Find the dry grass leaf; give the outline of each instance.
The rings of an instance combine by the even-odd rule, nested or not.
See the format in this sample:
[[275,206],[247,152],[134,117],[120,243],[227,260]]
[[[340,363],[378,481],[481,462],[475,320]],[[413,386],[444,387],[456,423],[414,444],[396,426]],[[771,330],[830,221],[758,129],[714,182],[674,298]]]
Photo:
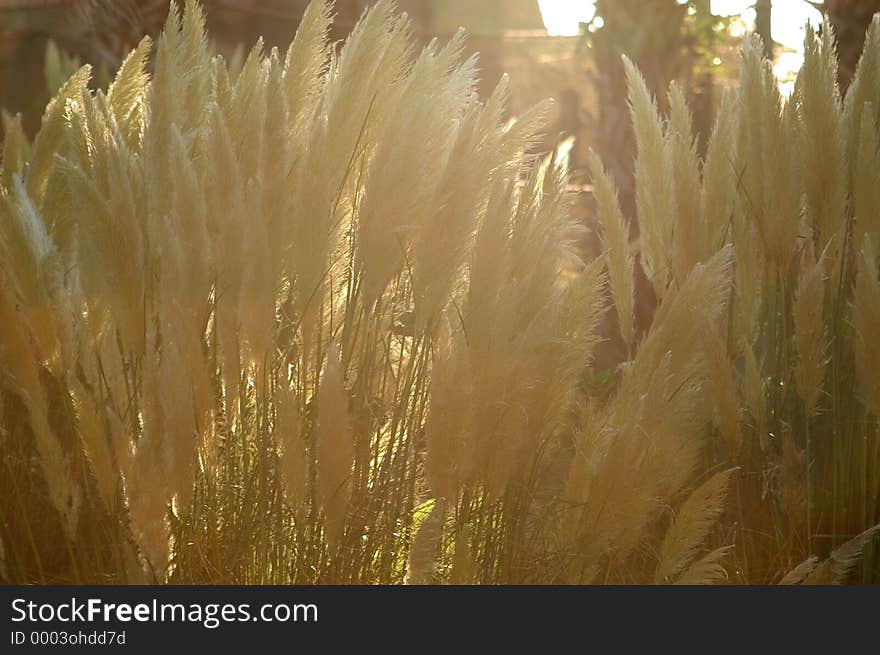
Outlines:
[[[675,515],[674,520],[667,531],[660,549],[659,560],[655,575],[655,582],[668,583],[676,579],[678,575],[690,565],[698,548],[702,545],[721,513],[733,470],[728,470],[717,474],[691,493]],[[713,567],[724,553],[715,550],[715,555],[702,561],[702,565],[687,572],[684,576],[692,580],[696,580],[703,576],[710,578],[715,571]]]

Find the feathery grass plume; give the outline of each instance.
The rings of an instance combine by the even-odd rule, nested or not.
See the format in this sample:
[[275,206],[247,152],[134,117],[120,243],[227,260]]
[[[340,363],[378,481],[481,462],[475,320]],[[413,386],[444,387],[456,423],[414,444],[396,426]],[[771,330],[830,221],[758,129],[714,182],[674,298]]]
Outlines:
[[860,147],[861,132],[860,128],[868,116],[868,121],[876,123],[880,109],[880,46],[880,16],[875,15],[867,32],[863,50],[852,82],[844,100],[844,123],[846,131],[846,160],[848,164],[850,178],[855,178],[859,170],[857,153]]
[[204,147],[206,152],[205,180],[214,192],[205,194],[207,205],[207,229],[212,238],[211,261],[216,277],[215,283],[216,305],[214,320],[220,351],[224,386],[229,410],[234,416],[237,410],[240,370],[240,344],[238,332],[238,299],[241,287],[241,273],[244,267],[242,248],[246,207],[241,172],[224,112],[215,102],[207,108],[209,129],[206,134]]
[[767,101],[764,107],[771,111],[763,119],[769,128],[765,134],[764,155],[764,169],[765,181],[763,203],[764,208],[758,224],[769,260],[777,273],[784,273],[790,270],[801,230],[802,197],[804,193],[802,156],[800,150],[802,146],[797,136],[797,112],[795,103],[783,102],[775,75],[770,68],[765,68],[764,75]]
[[[494,186],[487,211],[481,223],[468,268],[468,289],[462,312],[461,338],[465,343],[467,361],[457,365],[460,371],[470,371],[465,384],[457,388],[448,368],[438,368],[439,379],[449,381],[445,388],[457,395],[473,389],[471,399],[461,398],[472,410],[470,433],[465,432],[467,452],[459,461],[467,468],[459,474],[470,480],[485,463],[485,456],[491,453],[485,443],[494,439],[495,429],[493,419],[499,400],[503,397],[510,359],[503,351],[509,344],[509,339],[499,336],[501,332],[511,329],[513,304],[505,305],[502,298],[508,278],[511,258],[511,216],[516,210],[518,201],[504,176],[498,176],[493,180]],[[446,448],[437,448],[436,453],[442,453]],[[434,456],[434,461],[439,463],[442,459]],[[448,440],[448,435],[440,439]]]
[[629,101],[638,152],[635,166],[636,200],[639,221],[642,262],[658,296],[662,297],[672,274],[671,265],[672,243],[676,208],[674,202],[672,168],[669,164],[669,154],[664,137],[664,124],[653,98],[642,75],[631,61],[625,57],[624,61],[629,91]]
[[318,489],[321,506],[324,511],[326,538],[331,549],[335,549],[339,544],[343,534],[351,491],[351,476],[355,455],[352,424],[349,409],[348,395],[344,385],[344,374],[337,347],[331,346],[328,351],[318,391],[318,416],[316,450]]
[[158,131],[151,145],[159,149],[157,154],[161,154],[163,148],[168,147],[171,125],[175,124],[184,134],[198,126],[204,118],[203,109],[208,97],[209,79],[209,58],[204,30],[204,14],[200,4],[195,0],[186,0],[182,16],[177,2],[171,4],[166,22],[157,45],[154,74],[150,88],[150,117],[148,129]]
[[169,166],[173,174],[173,184],[167,192],[170,201],[167,214],[158,221],[151,236],[155,241],[154,250],[159,253],[161,260],[159,276],[157,303],[170,306],[184,314],[191,330],[197,333],[203,320],[212,281],[209,265],[212,257],[210,237],[208,233],[208,206],[199,173],[189,153],[187,138],[175,127],[172,131]]
[[853,240],[853,248],[856,253],[861,251],[865,237],[869,235],[874,242],[880,241],[880,185],[877,184],[876,171],[880,169],[880,141],[872,103],[867,103],[859,126],[852,126],[859,134],[857,150],[855,154],[856,164],[853,170],[852,181],[852,202],[855,225],[852,236]]
[[[168,365],[161,367],[161,353],[158,346],[158,330],[156,324],[148,326],[143,366],[141,409],[143,432],[136,441],[130,469],[125,479],[125,488],[132,529],[138,544],[150,567],[162,579],[169,560],[171,535],[167,518],[176,483],[180,482],[179,477],[173,478],[177,452],[174,441],[186,426],[174,427],[170,421],[181,416],[174,413],[173,400],[169,399],[162,386],[167,382]],[[170,435],[164,432],[169,426],[174,430]],[[173,392],[181,392],[175,385]],[[166,410],[172,411],[166,416]]]
[[[743,44],[739,90],[733,112],[739,117],[735,122],[734,157],[731,161],[735,195],[730,234],[737,251],[737,259],[734,302],[735,310],[731,318],[733,342],[737,348],[754,338],[764,294],[767,271],[767,251],[761,227],[760,217],[763,213],[765,175],[763,149],[765,142],[764,132],[767,128],[763,115],[765,102],[764,72],[761,57],[762,45],[754,38],[747,38]],[[713,157],[705,170],[704,189],[708,189],[713,169],[707,168],[710,162],[717,167],[717,157]],[[721,157],[730,157],[726,152]]]
[[[266,218],[263,214],[251,227],[252,237],[246,242],[249,247],[245,255],[249,264],[240,289],[239,304],[240,327],[248,358],[250,364],[262,364],[272,353],[273,345],[273,334],[276,328],[276,299],[279,267],[280,263],[270,256],[272,238],[264,222],[258,220]],[[253,185],[250,189],[248,205],[253,206],[258,200],[259,193]]]
[[518,302],[514,302],[513,319],[520,330],[533,322],[548,305],[549,298],[560,293],[562,288],[559,282],[566,271],[566,266],[572,263],[570,242],[574,234],[574,227],[567,211],[570,207],[571,197],[565,193],[566,175],[563,165],[555,163],[551,155],[528,171],[524,187],[528,193],[520,193],[515,214],[512,218],[510,235],[509,282],[508,290]]
[[[555,341],[548,335],[548,341],[551,347],[546,351],[555,355],[553,362],[556,373],[551,379],[553,383],[546,388],[553,394],[551,401],[552,413],[558,416],[569,413],[580,393],[575,393],[583,374],[583,369],[593,364],[596,351],[602,341],[598,333],[599,325],[609,307],[605,297],[607,284],[604,262],[597,260],[587,264],[578,261],[575,269],[567,274],[574,277],[563,288],[560,298],[560,311],[556,316],[557,322],[552,329],[562,336],[562,343]],[[562,256],[568,254],[563,251]]]
[[12,187],[14,174],[23,175],[25,166],[29,158],[30,144],[23,130],[21,113],[11,117],[4,109],[0,114],[3,128],[4,138],[2,153],[0,153],[0,188],[4,187],[8,189]]
[[196,451],[199,440],[199,424],[203,419],[194,405],[193,380],[181,372],[179,363],[187,360],[183,345],[170,334],[163,333],[162,351],[155,370],[161,424],[153,424],[160,429],[163,457],[165,484],[180,506],[187,507],[191,498],[194,480]]
[[514,210],[516,201],[509,177],[499,174],[490,178],[490,196],[486,212],[477,230],[477,234],[468,262],[468,287],[463,310],[468,345],[475,352],[487,351],[491,346],[491,336],[496,323],[496,308],[499,301],[498,294],[504,280],[504,273],[508,265],[509,251],[510,217]]
[[224,108],[230,132],[235,135],[252,131],[250,138],[238,140],[234,145],[245,187],[261,174],[260,165],[264,162],[265,134],[264,124],[268,105],[268,90],[266,86],[268,79],[268,69],[271,64],[265,53],[262,39],[257,39],[232,87],[230,101]]
[[[740,120],[737,140],[738,172],[742,189],[739,195],[737,217],[739,237],[735,239],[739,247],[752,225],[757,231],[763,253],[775,271],[786,272],[792,256],[799,223],[799,190],[798,177],[795,173],[797,143],[791,138],[795,115],[792,103],[784,107],[771,64],[763,59],[760,38],[748,38],[744,43],[738,110],[741,116],[748,116],[750,120]],[[747,274],[764,267],[756,266]]]
[[[384,119],[392,110],[391,102],[398,100],[412,48],[407,19],[393,17],[393,2],[382,0],[366,13],[353,30],[338,57],[331,62],[329,78],[318,105],[315,124],[294,176],[299,188],[310,188],[313,192],[297,195],[292,213],[297,219],[294,226],[291,253],[292,270],[296,280],[295,304],[308,340],[323,301],[328,277],[331,272],[330,258],[337,246],[345,216],[355,199],[354,189],[362,183],[363,166],[369,161]],[[400,215],[392,218],[400,222]]]
[[716,322],[722,316],[729,291],[733,249],[725,248],[706,263],[696,266],[680,289],[669,293],[634,358],[625,369],[613,399],[605,410],[594,413],[579,435],[565,499],[575,510],[564,515],[570,526],[562,530],[577,555],[567,564],[566,578],[573,582],[590,582],[606,560],[622,565],[638,546],[662,503],[670,504],[696,471],[702,441],[711,418],[706,358],[694,347],[703,315]]
[[[167,517],[169,510],[170,491],[165,483],[165,468],[162,461],[162,440],[156,437],[156,432],[145,432],[138,442],[133,458],[131,470],[125,480],[125,487],[128,512],[131,522],[131,528],[139,548],[151,568],[162,580],[169,558],[171,545]],[[152,427],[149,423],[145,423],[145,427]]]
[[578,454],[569,481],[568,501],[576,512],[565,519],[573,527],[566,550],[573,554],[565,578],[574,583],[590,583],[601,568],[615,562],[625,572],[625,564],[637,547],[648,539],[647,530],[663,503],[669,503],[692,472],[699,448],[698,435],[689,432],[686,440],[677,438],[668,425],[656,427],[649,422],[656,417],[656,408],[664,402],[663,388],[668,382],[670,367],[667,357],[653,384],[643,394],[645,409],[639,411],[630,395],[616,397],[609,412],[595,425],[592,435],[585,432],[578,446]]
[[3,221],[2,244],[6,263],[14,272],[18,290],[29,305],[38,305],[37,300],[47,296],[57,282],[50,277],[53,259],[57,256],[57,249],[46,228],[45,224],[28,192],[20,175],[14,175],[11,187],[0,198],[3,202]]
[[798,76],[795,99],[801,124],[806,136],[800,140],[802,151],[799,155],[803,162],[804,185],[807,217],[813,229],[817,247],[822,247],[832,239],[842,243],[838,238],[846,217],[847,192],[845,152],[846,148],[842,105],[837,85],[837,60],[832,27],[826,23],[823,27],[821,41],[810,24],[806,28],[804,65]]
[[[637,484],[629,487],[626,491],[615,485],[620,467],[631,449],[630,442],[607,422],[607,415],[587,407],[581,412],[580,425],[576,427],[574,452],[563,498],[565,511],[559,516],[561,543],[568,544],[569,560],[562,565],[564,578],[570,582],[592,583],[599,570],[603,558],[613,547],[622,528],[634,524],[640,529],[645,518],[644,513],[637,515],[633,509],[648,499],[640,486],[640,478],[636,478]],[[616,522],[619,517],[626,522]],[[603,511],[606,507],[613,512]]]
[[[533,153],[540,148],[542,140],[553,104],[551,100],[546,100],[529,109],[516,118],[507,120],[502,137],[502,152],[500,156],[509,173],[517,170],[530,162]],[[488,128],[488,120],[497,113],[503,115],[509,92],[509,76],[505,74],[486,106],[481,123]],[[489,111],[494,99],[498,106]],[[499,95],[499,90],[504,91]]]
[[654,327],[640,344],[631,367],[627,369],[621,384],[622,389],[636,388],[650,378],[651,372],[658,369],[665,356],[672,355],[672,373],[683,382],[687,381],[691,366],[702,366],[700,352],[691,347],[698,339],[703,322],[693,320],[698,314],[711,324],[716,324],[725,313],[731,284],[734,248],[727,246],[705,263],[695,266],[682,286],[661,305],[654,318]]
[[[503,261],[509,267],[494,302],[494,322],[487,325],[488,334],[479,334],[479,326],[469,323],[471,305],[464,306],[465,332],[471,349],[474,374],[476,425],[471,433],[479,440],[476,452],[477,468],[494,497],[513,479],[522,475],[529,461],[522,456],[538,446],[542,436],[553,434],[568,404],[577,376],[571,374],[587,363],[594,338],[589,332],[596,326],[595,307],[600,268],[596,266],[582,273],[578,283],[567,291],[561,283],[566,260],[568,227],[563,208],[566,201],[563,184],[564,176],[558,169],[547,170],[548,178],[542,179],[540,166],[526,183],[525,189],[533,189],[520,197],[509,235],[509,250]],[[583,331],[568,332],[575,324],[588,327]],[[575,303],[593,297],[574,311]],[[571,333],[570,341],[558,339]],[[538,187],[546,189],[543,196],[537,192]],[[579,320],[571,321],[581,311]]]
[[14,175],[12,188],[8,195],[0,195],[0,219],[4,223],[0,229],[0,255],[14,276],[9,280],[16,294],[21,317],[25,321],[34,353],[40,363],[55,369],[59,366],[60,331],[58,311],[62,292],[62,266],[61,257],[36,206],[30,197],[20,176]]
[[201,359],[202,355],[198,348],[208,310],[208,301],[212,285],[211,273],[212,245],[208,229],[208,206],[197,169],[189,155],[187,139],[175,128],[172,133],[172,141],[170,167],[173,172],[174,183],[169,191],[170,198],[169,211],[155,227],[153,249],[160,254],[161,260],[155,302],[165,330],[171,324],[182,333],[182,344],[193,348],[192,357]]
[[[641,343],[635,358],[622,376],[618,393],[630,405],[622,415],[644,413],[645,426],[662,433],[668,441],[667,450],[655,452],[649,467],[657,467],[658,486],[666,492],[672,492],[686,482],[694,468],[697,451],[693,446],[686,447],[683,440],[698,438],[712,419],[711,403],[700,401],[709,391],[709,373],[705,356],[700,350],[687,345],[699,343],[702,317],[711,322],[718,322],[726,309],[730,286],[733,249],[727,246],[706,263],[696,266],[680,289],[670,296],[657,312],[652,330]],[[640,400],[644,389],[656,386],[657,390],[649,403]]]
[[120,477],[110,440],[106,431],[99,407],[75,375],[70,375],[68,383],[70,387],[77,411],[78,431],[96,481],[101,500],[108,511],[114,511],[117,505],[117,494]]
[[701,187],[699,158],[690,115],[683,92],[678,85],[672,84],[669,93],[670,116],[666,136],[666,146],[672,171],[673,185],[670,191],[674,198],[674,215],[672,233],[672,268],[674,279],[678,285],[682,284],[693,266],[702,261],[702,248],[708,241],[707,229],[710,224],[700,213],[699,194],[695,191]]
[[[504,127],[502,112],[507,96],[507,82],[503,79],[485,103],[476,102],[475,89],[461,86],[461,92],[468,95],[457,129],[458,133],[448,152],[439,181],[434,202],[437,211],[430,212],[415,233],[412,253],[413,279],[418,328],[433,322],[461,285],[461,271],[466,254],[473,243],[475,228],[487,208],[490,186],[475,178],[476,171],[486,170],[489,161],[499,158],[508,147],[512,150],[507,157],[515,161],[528,146],[526,140],[519,141],[515,135],[519,131],[516,122]],[[462,83],[474,81],[474,62],[472,58],[461,71]],[[546,109],[539,105],[532,114],[521,119],[527,123],[536,118],[540,121]]]
[[[661,545],[655,577],[656,583],[668,583],[672,581],[693,562],[695,555],[715,524],[722,511],[732,471],[728,470],[715,475],[691,493],[675,515]],[[705,562],[704,567],[717,561],[714,557],[710,562]],[[696,571],[687,571],[696,578]]]
[[878,277],[880,265],[871,237],[866,237],[858,258],[855,288],[853,296],[853,323],[856,335],[855,352],[856,379],[868,410],[876,414],[880,414],[880,384],[878,384],[878,371],[880,371],[880,352],[873,341],[880,332],[880,281]]
[[65,264],[69,267],[75,259],[78,250],[74,245],[78,238],[76,223],[68,209],[74,202],[68,175],[64,171],[59,158],[52,170],[47,181],[46,190],[43,196],[36,199],[39,211],[45,222],[47,230],[61,253]]
[[700,213],[705,224],[706,234],[705,242],[697,245],[701,250],[698,261],[704,261],[732,238],[731,227],[737,198],[736,141],[738,114],[736,110],[736,101],[731,92],[725,92],[722,97],[717,116],[708,144],[702,172],[702,187],[700,193]]
[[204,42],[202,9],[196,2],[188,0],[182,18],[176,3],[171,4],[167,20],[157,44],[153,77],[148,90],[148,119],[144,130],[142,163],[145,179],[143,183],[148,190],[150,223],[155,224],[168,210],[169,197],[163,190],[171,187],[173,180],[165,163],[170,160],[174,127],[189,139],[210,114],[204,111],[209,81],[208,56]]
[[331,3],[327,0],[318,0],[309,4],[304,13],[297,32],[286,53],[282,70],[284,94],[289,110],[287,127],[285,132],[293,138],[298,138],[306,118],[311,114],[320,94],[330,55],[328,39],[331,22]]
[[66,128],[66,120],[71,106],[75,107],[80,100],[91,76],[91,66],[85,65],[65,82],[47,106],[42,119],[41,126],[33,142],[26,180],[28,190],[32,197],[41,197],[56,153],[63,152],[66,139],[72,135]]
[[762,46],[757,38],[751,37],[744,41],[742,49],[742,63],[738,98],[738,115],[749,116],[750,120],[738,122],[737,139],[737,173],[740,177],[741,192],[738,196],[737,222],[758,225],[761,221],[752,221],[747,218],[763,211],[764,191],[764,159],[762,146],[765,140],[764,133],[770,127],[764,119],[766,113],[765,106],[767,102],[764,84],[764,67],[761,57]]
[[[206,19],[204,10],[199,0],[185,0],[181,29],[181,41],[182,51],[178,59],[179,70],[185,77],[179,81],[182,92],[184,116],[194,119],[194,127],[202,121],[200,114],[208,99],[210,90],[210,79],[208,73],[210,69],[210,54],[205,27]],[[181,126],[184,130],[189,126],[185,123]]]
[[[263,217],[262,223],[268,235],[279,234],[284,228],[290,202],[284,193],[293,155],[289,125],[290,107],[286,93],[271,93],[272,89],[282,88],[284,84],[284,69],[278,49],[273,47],[268,57],[263,61],[266,93],[266,107],[262,138],[262,158],[259,169],[263,179],[263,191],[258,197]],[[284,239],[269,239],[266,245],[267,269],[272,271],[273,283],[270,287],[274,292],[284,276],[285,262],[284,251],[287,244]],[[288,135],[284,138],[277,138],[277,135]]]
[[[81,502],[81,491],[73,476],[70,458],[50,425],[46,393],[40,379],[40,364],[29,339],[27,323],[16,309],[17,301],[12,295],[10,285],[4,282],[0,287],[0,323],[2,334],[0,341],[0,358],[3,386],[12,389],[22,400],[27,410],[33,437],[51,504],[59,515],[66,538],[72,541],[76,533]],[[6,271],[0,269],[0,275],[9,275]]]
[[812,417],[818,409],[828,356],[828,348],[825,324],[823,320],[825,303],[825,255],[827,248],[817,259],[813,253],[812,245],[808,244],[803,253],[795,298],[792,310],[794,326],[794,342],[797,353],[797,361],[794,367],[794,375],[799,396],[804,404],[806,417]]
[[804,579],[802,584],[809,585],[820,585],[841,584],[845,583],[852,570],[860,561],[863,551],[880,531],[880,525],[875,525],[849,540],[834,550],[826,560],[816,566]]
[[[860,355],[860,333],[871,333],[870,319],[855,310],[859,294],[873,298],[877,264],[851,266],[839,256],[854,249],[841,228],[848,223],[848,195],[851,189],[856,223],[852,243],[871,242],[876,183],[873,162],[877,143],[874,89],[856,85],[843,105],[837,92],[832,34],[825,30],[821,41],[810,31],[808,45],[810,63],[801,73],[793,100],[783,103],[771,66],[763,59],[757,39],[744,44],[740,91],[736,102],[722,108],[701,173],[693,150],[687,109],[674,89],[670,92],[671,115],[665,125],[632,68],[629,76],[640,159],[653,153],[654,167],[637,170],[636,187],[644,192],[659,179],[693,180],[681,188],[700,186],[699,219],[688,236],[687,218],[694,208],[681,209],[679,192],[664,200],[674,210],[672,223],[644,218],[642,208],[653,200],[638,197],[643,256],[656,246],[651,237],[667,226],[671,236],[661,254],[670,258],[675,285],[665,288],[651,329],[615,384],[607,414],[600,409],[593,436],[578,435],[568,500],[581,508],[571,522],[578,527],[562,532],[579,553],[565,566],[570,579],[582,581],[626,557],[627,549],[644,538],[640,528],[653,502],[686,485],[697,464],[677,469],[682,477],[669,479],[670,466],[659,468],[677,448],[690,457],[695,456],[665,433],[696,432],[710,418],[734,447],[731,451],[747,471],[775,471],[768,475],[743,475],[738,502],[747,503],[750,494],[765,507],[772,500],[798,516],[804,497],[823,504],[812,517],[808,506],[808,535],[826,520],[835,534],[844,519],[864,529],[875,506],[875,474],[871,465],[873,426],[855,425],[859,401],[877,402],[852,395],[851,375],[866,389],[873,389],[868,357]],[[668,348],[663,336],[684,270],[727,242],[735,244],[735,288],[729,311],[718,312],[696,332],[680,329],[669,332],[689,343],[703,343],[699,353]],[[790,427],[806,423],[808,429],[834,432],[828,448],[809,449],[802,456],[792,441]],[[681,392],[697,393],[689,384],[706,385],[715,412],[687,412],[674,419]],[[778,537],[779,556],[793,562],[802,557],[797,520]],[[620,498],[621,511],[614,529],[598,521],[591,507],[591,497],[605,508],[604,498]],[[720,549],[695,565],[693,580],[721,577]],[[643,424],[662,447],[640,461],[638,432]],[[850,268],[870,268],[872,273],[857,271],[852,320],[864,325],[849,333]],[[742,521],[767,532],[780,529],[763,509]],[[625,490],[616,487],[611,475],[638,468],[639,484]],[[832,269],[840,292],[826,308],[826,283]],[[811,254],[839,235],[835,259]],[[820,421],[813,418],[825,391],[832,411]],[[740,395],[752,418],[752,426],[739,424]],[[877,61],[862,60],[864,80],[876,75]],[[877,59],[876,26],[865,57]],[[673,399],[663,397],[659,380],[678,391]],[[740,437],[757,437],[755,447],[739,448]],[[791,404],[789,388],[793,380],[802,402]],[[853,358],[868,365],[849,374]],[[748,543],[750,560],[764,549]],[[845,435],[865,435],[857,447]],[[856,156],[867,165],[854,168],[851,160]],[[864,135],[859,144],[851,138],[855,130]],[[710,453],[716,465],[722,450]],[[795,254],[804,252],[799,268]]]
[[627,347],[631,347],[635,341],[634,310],[635,295],[634,260],[633,248],[630,243],[630,230],[628,222],[624,219],[618,201],[616,187],[610,175],[605,169],[595,152],[591,158],[590,164],[594,188],[593,192],[597,205],[597,216],[602,226],[602,244],[606,254],[608,277],[613,303],[618,315],[618,323],[622,338]]
[[107,92],[107,102],[129,146],[134,150],[139,149],[143,134],[145,118],[145,97],[149,76],[145,69],[152,47],[152,39],[146,35],[134,50],[126,56]]
[[714,550],[693,563],[677,578],[674,584],[679,585],[704,585],[713,584],[719,581],[727,578],[727,572],[720,562],[729,555],[731,548],[726,546]]
[[[581,397],[579,386],[585,368],[591,366],[595,349],[599,343],[598,326],[607,309],[604,268],[604,262],[600,259],[574,270],[575,277],[558,297],[554,304],[539,313],[541,317],[525,332],[536,342],[532,349],[519,355],[520,365],[514,368],[514,379],[526,380],[526,388],[521,391],[527,432],[516,454],[515,464],[518,474],[528,473],[530,467],[537,469],[530,491],[535,496],[527,520],[537,525],[536,516],[542,517],[549,510],[543,498],[558,496],[561,480],[555,479],[554,471],[564,472],[565,466],[554,467],[554,457],[567,452],[566,440],[559,440],[569,429],[572,412]],[[531,540],[543,538],[537,526],[525,530]],[[542,469],[548,470],[543,477],[539,474]],[[514,415],[507,418],[516,420]]]
[[[139,217],[143,208],[142,168],[122,141],[119,133],[99,124],[90,136],[93,143],[101,145],[90,151],[73,153],[57,162],[57,169],[69,188],[78,190],[70,195],[71,203],[67,212],[59,216],[60,208],[46,208],[56,215],[55,230],[70,236],[65,246],[78,248],[79,272],[89,309],[97,315],[113,315],[127,347],[138,354],[143,352],[144,312],[146,244],[145,226]],[[84,122],[85,117],[78,111],[73,115]]]
[[819,564],[819,560],[818,556],[811,556],[786,574],[780,581],[778,585],[797,585],[802,583]]
[[[365,175],[365,194],[359,210],[357,263],[361,271],[367,304],[377,298],[388,282],[404,264],[413,234],[428,218],[424,210],[430,207],[440,180],[439,175],[423,179],[423,172],[436,163],[447,159],[452,130],[474,88],[473,61],[461,66],[455,64],[463,47],[460,34],[443,49],[437,52],[432,44],[425,49],[405,78],[392,87],[392,109],[384,115],[377,135],[378,145]],[[447,226],[456,242],[463,240],[453,224]],[[455,264],[447,264],[443,273],[448,280],[455,268]],[[439,83],[449,91],[439,97],[434,91]],[[435,243],[435,250],[454,257],[454,249],[447,252]],[[401,187],[413,189],[413,193],[401,194],[394,191]],[[434,103],[424,102],[425,97],[434,97]],[[442,273],[436,270],[425,273]]]

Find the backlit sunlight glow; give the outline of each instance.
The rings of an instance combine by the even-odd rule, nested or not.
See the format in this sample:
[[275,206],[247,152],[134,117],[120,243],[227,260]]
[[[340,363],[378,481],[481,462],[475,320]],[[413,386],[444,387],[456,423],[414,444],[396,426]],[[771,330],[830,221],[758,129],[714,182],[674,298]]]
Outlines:
[[[818,26],[822,19],[821,14],[815,7],[803,0],[773,0],[772,27],[772,36],[782,47],[774,67],[784,94],[788,95],[793,87],[793,79],[803,62],[804,28],[807,22]],[[594,0],[538,0],[544,24],[549,34],[555,36],[576,36],[580,31],[580,25],[592,20],[595,15]],[[711,12],[718,16],[742,16],[742,24],[732,26],[736,36],[742,30],[753,30],[755,17],[754,0],[711,0]]]
[[555,36],[577,36],[580,31],[580,24],[588,22],[594,17],[595,13],[594,3],[589,0],[538,0],[544,24],[549,34]]
[[[803,43],[805,23],[809,22],[815,26],[820,24],[822,19],[821,14],[817,9],[803,0],[773,0],[772,21],[771,28],[774,40],[786,48],[791,48],[801,51]],[[754,0],[711,0],[711,12],[718,16],[744,15],[745,20],[752,24],[754,20]]]
[[[773,0],[772,31],[775,40],[786,47],[801,50],[804,34],[804,26],[807,21],[817,25],[821,20],[821,14],[817,9],[803,0]],[[581,23],[590,22],[596,13],[593,0],[538,0],[545,27],[552,36],[576,36],[579,32]],[[746,22],[754,21],[754,0],[711,0],[711,12],[718,16],[744,15]]]

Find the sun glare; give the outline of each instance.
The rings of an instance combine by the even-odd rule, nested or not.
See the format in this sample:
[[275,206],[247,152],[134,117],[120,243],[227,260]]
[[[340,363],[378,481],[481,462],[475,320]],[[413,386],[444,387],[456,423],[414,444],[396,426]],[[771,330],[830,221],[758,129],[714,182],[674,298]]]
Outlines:
[[[803,27],[808,20],[816,24],[821,21],[821,13],[813,6],[803,0],[774,0],[773,27],[774,39],[784,46],[798,50],[802,44],[804,32]],[[544,24],[549,34],[557,36],[576,36],[579,32],[581,23],[591,21],[596,13],[593,0],[538,0]],[[714,14],[724,16],[744,14],[747,23],[754,20],[753,0],[711,0],[711,9]]]
[[587,0],[538,0],[544,24],[549,34],[556,36],[577,36],[580,31],[580,24],[592,20],[595,14],[595,8],[592,1]]
[[[774,68],[779,79],[782,91],[788,96],[793,88],[793,79],[803,62],[804,25],[809,21],[817,26],[821,21],[821,14],[816,8],[803,0],[773,0],[772,27],[773,38],[783,47]],[[595,15],[594,0],[538,0],[544,24],[549,34],[556,36],[576,36],[580,31],[580,25],[593,19]],[[746,30],[753,29],[755,17],[754,0],[711,0],[710,8],[713,14],[720,16],[741,16],[742,21],[732,26],[732,34],[742,36]]]

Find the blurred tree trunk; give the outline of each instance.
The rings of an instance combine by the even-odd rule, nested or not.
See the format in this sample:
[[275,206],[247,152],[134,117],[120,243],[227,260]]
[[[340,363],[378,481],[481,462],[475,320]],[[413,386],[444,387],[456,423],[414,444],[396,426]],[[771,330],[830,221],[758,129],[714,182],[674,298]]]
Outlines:
[[635,149],[627,101],[627,88],[621,56],[625,54],[638,66],[661,106],[665,105],[667,85],[679,76],[685,64],[684,41],[684,24],[687,8],[674,0],[653,0],[647,3],[642,0],[596,0],[596,13],[603,21],[603,26],[588,36],[595,67],[594,85],[596,89],[599,115],[595,118],[597,151],[616,178],[624,211],[634,215],[634,194],[632,162],[635,155]]
[[756,33],[762,38],[765,57],[772,61],[775,55],[775,44],[772,34],[772,0],[757,0],[755,5],[756,17]]
[[[637,219],[631,223],[634,232],[638,232],[633,161],[637,154],[628,105],[628,90],[621,56],[626,55],[637,65],[662,109],[666,108],[668,84],[685,76],[690,60],[686,29],[687,7],[674,0],[596,0],[596,14],[603,22],[601,27],[587,33],[586,38],[591,48],[594,67],[593,78],[598,116],[593,117],[594,147],[617,182],[620,203],[624,214]],[[636,266],[636,325],[641,329],[649,325],[656,301],[651,287],[640,266]],[[597,363],[601,367],[613,368],[626,351],[609,348],[603,350],[608,360]],[[610,317],[601,329],[612,338],[615,333]]]
[[825,0],[824,7],[836,36],[839,60],[839,81],[842,91],[848,87],[852,80],[863,49],[867,30],[875,13],[880,12],[880,0]]

